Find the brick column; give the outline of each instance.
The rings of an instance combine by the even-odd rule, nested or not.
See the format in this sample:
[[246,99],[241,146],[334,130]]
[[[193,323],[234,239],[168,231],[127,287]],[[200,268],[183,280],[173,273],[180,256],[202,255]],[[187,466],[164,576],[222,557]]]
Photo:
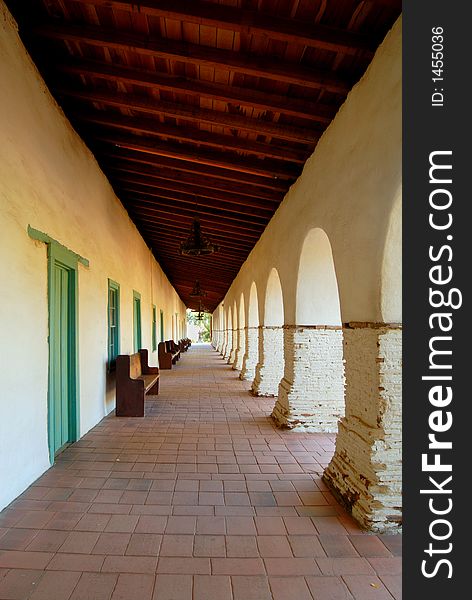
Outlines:
[[344,377],[342,328],[333,326],[291,326],[284,325],[284,341],[285,363],[284,375],[278,389],[278,398],[271,417],[280,425],[292,429],[317,432],[337,432],[338,421],[344,414]]
[[371,323],[350,323],[343,329],[346,385],[345,397],[346,401],[345,417],[340,421],[335,453],[323,476],[325,481],[364,527],[376,531],[388,531],[397,530],[401,527],[402,491],[401,434],[402,408],[401,400],[402,360],[402,337],[401,326]]
[[252,391],[255,395],[262,396],[276,396],[278,392],[278,386],[284,372],[283,326],[261,326],[259,329],[259,361],[256,367],[254,380],[252,386]]
[[245,330],[246,345],[245,347],[240,376],[240,379],[245,380],[253,380],[255,376],[255,370],[258,362],[259,342],[258,343],[259,335],[259,327],[246,327]]
[[245,353],[246,343],[246,328],[241,328],[237,330],[237,346],[235,354],[235,357],[233,365],[233,369],[241,371],[242,367],[243,359]]

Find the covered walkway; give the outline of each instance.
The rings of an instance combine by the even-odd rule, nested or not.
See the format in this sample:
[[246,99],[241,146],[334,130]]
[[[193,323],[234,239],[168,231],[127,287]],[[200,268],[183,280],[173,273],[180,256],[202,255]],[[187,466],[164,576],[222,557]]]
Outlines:
[[209,346],[193,346],[173,371],[162,371],[160,397],[148,402],[145,419],[117,419],[111,414],[58,457],[57,463],[0,514],[0,600],[387,600],[400,599],[400,561],[401,535],[367,535],[338,505],[320,478],[334,451],[334,434],[294,432],[275,428],[270,416],[275,400],[250,395],[250,382],[240,380],[237,373]]

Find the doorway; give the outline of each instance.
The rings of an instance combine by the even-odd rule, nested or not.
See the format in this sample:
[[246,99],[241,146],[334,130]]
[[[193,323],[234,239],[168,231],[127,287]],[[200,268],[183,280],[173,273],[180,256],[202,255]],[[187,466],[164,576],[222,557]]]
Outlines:
[[49,371],[48,394],[48,438],[50,461],[52,465],[56,456],[69,444],[77,440],[79,430],[77,386],[77,256],[57,244],[52,243],[48,245],[49,293]]

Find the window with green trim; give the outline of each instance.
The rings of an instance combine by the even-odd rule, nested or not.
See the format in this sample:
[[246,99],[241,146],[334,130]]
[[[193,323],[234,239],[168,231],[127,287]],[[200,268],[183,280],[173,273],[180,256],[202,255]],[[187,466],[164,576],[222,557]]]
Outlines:
[[116,359],[120,351],[120,289],[119,284],[109,279],[108,282],[108,369],[114,371]]
[[157,347],[157,310],[155,305],[153,305],[152,308],[152,351],[156,351]]
[[138,350],[142,348],[141,321],[141,295],[137,292],[133,290],[133,340],[134,352],[138,352]]

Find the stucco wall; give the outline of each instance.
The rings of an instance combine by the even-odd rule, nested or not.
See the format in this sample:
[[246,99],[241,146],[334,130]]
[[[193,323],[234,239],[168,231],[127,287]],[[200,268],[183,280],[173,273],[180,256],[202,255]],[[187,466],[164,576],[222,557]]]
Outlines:
[[[274,266],[279,274],[282,286],[286,324],[296,324],[296,300],[298,267],[303,244],[308,233],[316,227],[326,232],[331,245],[338,286],[342,321],[401,322],[401,106],[401,17],[388,34],[363,77],[352,91],[306,163],[302,174],[292,186],[234,281],[224,300],[225,310],[244,293],[247,308],[251,283],[256,282],[259,298],[260,323],[264,322],[265,291],[270,271]],[[388,299],[381,291],[388,284]]]
[[[185,317],[185,307],[156,262],[91,154],[55,103],[18,37],[15,23],[0,0],[0,287],[0,510],[49,467],[47,431],[48,321],[46,244],[31,240],[26,231],[29,224],[90,261],[89,269],[79,264],[79,336],[80,434],[84,434],[114,407],[114,385],[106,373],[107,349],[107,289],[109,277],[120,284],[121,306],[121,353],[133,352],[132,301],[133,289],[141,294],[143,347],[151,348],[152,303],[156,305],[158,326],[160,309],[165,313],[165,339],[172,337],[172,315],[179,314],[179,321]],[[157,353],[150,358],[151,364],[157,364]]]

